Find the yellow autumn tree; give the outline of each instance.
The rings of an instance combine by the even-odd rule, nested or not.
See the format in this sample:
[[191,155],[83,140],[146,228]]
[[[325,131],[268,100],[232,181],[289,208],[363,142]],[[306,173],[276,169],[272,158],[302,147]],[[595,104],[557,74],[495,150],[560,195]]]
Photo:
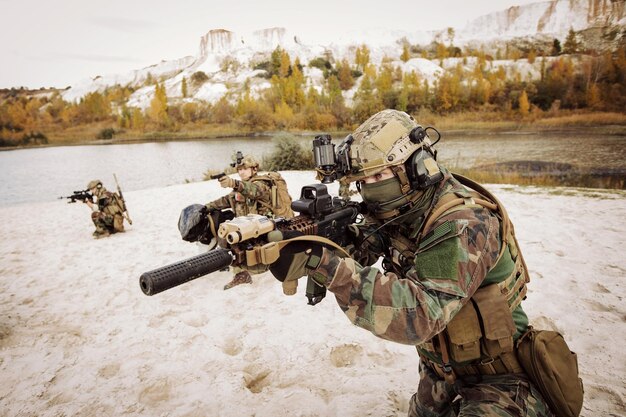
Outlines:
[[587,106],[593,109],[599,107],[601,103],[600,90],[596,83],[591,83],[588,87],[586,91],[585,97]]
[[145,118],[143,112],[138,108],[133,108],[132,113],[131,111],[130,127],[133,129],[143,131],[145,127]]
[[168,124],[169,120],[167,112],[167,97],[164,85],[158,82],[155,85],[155,93],[150,103],[150,107],[148,109],[148,115],[151,120],[160,126],[164,126]]
[[291,63],[289,54],[285,51],[283,50],[281,54],[280,66],[279,69],[278,74],[280,78],[285,78],[289,76],[291,71]]
[[338,66],[337,70],[338,72],[337,76],[341,90],[348,90],[354,86],[355,82],[350,66],[347,60],[345,58]]
[[529,99],[525,90],[523,90],[519,98],[518,103],[518,109],[521,116],[524,117],[528,116],[530,107]]
[[364,44],[356,49],[355,58],[355,63],[358,68],[364,71],[367,66],[370,62],[370,51],[368,47]]
[[400,58],[403,62],[407,62],[410,58],[410,52],[409,47],[407,43],[404,43],[403,45],[403,49]]

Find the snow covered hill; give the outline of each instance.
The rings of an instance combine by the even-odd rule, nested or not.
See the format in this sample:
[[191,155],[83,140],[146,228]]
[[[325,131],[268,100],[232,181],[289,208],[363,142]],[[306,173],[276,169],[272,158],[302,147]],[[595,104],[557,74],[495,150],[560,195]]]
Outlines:
[[[254,69],[255,65],[268,60],[273,50],[279,46],[288,52],[292,60],[298,59],[304,67],[303,72],[310,85],[320,90],[323,82],[322,70],[306,65],[314,58],[322,57],[337,61],[344,59],[354,62],[356,48],[365,43],[370,48],[370,61],[379,65],[383,59],[392,60],[392,64],[401,68],[405,72],[415,71],[422,79],[432,81],[450,67],[449,61],[442,64],[417,57],[404,63],[400,59],[403,43],[407,42],[412,45],[428,45],[434,40],[448,44],[452,41],[457,45],[471,44],[476,47],[518,38],[538,37],[544,41],[554,38],[564,39],[570,28],[579,31],[595,29],[606,31],[610,28],[618,28],[615,37],[619,37],[626,24],[625,0],[556,0],[514,7],[480,17],[468,23],[465,28],[454,28],[454,37],[445,29],[429,32],[422,31],[408,32],[393,30],[369,30],[333,34],[332,40],[304,39],[295,32],[279,27],[257,30],[246,33],[238,33],[223,29],[213,29],[201,37],[197,56],[162,62],[152,66],[122,74],[99,76],[79,82],[62,93],[65,100],[76,101],[89,92],[102,91],[108,86],[129,85],[140,87],[130,98],[128,106],[146,109],[154,95],[154,85],[143,86],[148,78],[163,80],[168,98],[215,102],[230,91],[238,92],[246,82],[252,94],[256,94],[270,86],[261,69]],[[197,71],[208,75],[208,80],[190,89],[188,97],[183,99],[182,90],[183,79],[189,80]],[[538,75],[538,62],[534,68],[521,68],[518,72],[532,79]],[[520,62],[500,62],[492,65],[509,67]],[[349,101],[358,85],[344,94]]]

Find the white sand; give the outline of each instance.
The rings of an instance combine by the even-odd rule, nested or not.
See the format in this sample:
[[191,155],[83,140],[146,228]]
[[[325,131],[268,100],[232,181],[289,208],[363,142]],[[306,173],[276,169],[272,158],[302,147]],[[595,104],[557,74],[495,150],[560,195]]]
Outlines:
[[[268,273],[254,278],[254,283],[222,291],[231,274],[222,271],[148,298],[141,292],[137,281],[142,272],[198,254],[198,246],[181,241],[176,225],[179,213],[187,204],[208,202],[225,192],[213,181],[126,193],[134,224],[125,233],[94,241],[88,208],[56,202],[0,207],[0,416],[123,416],[406,416],[409,398],[416,389],[418,359],[414,348],[381,340],[349,323],[330,294],[318,307],[307,306],[303,287],[295,297],[283,297],[280,284]],[[626,415],[625,399],[626,273],[626,193],[521,187],[490,186],[508,207],[533,277],[524,307],[536,326],[561,330],[577,355],[585,386],[584,417]],[[314,182],[312,173],[285,173],[293,197],[299,195],[299,187]]]

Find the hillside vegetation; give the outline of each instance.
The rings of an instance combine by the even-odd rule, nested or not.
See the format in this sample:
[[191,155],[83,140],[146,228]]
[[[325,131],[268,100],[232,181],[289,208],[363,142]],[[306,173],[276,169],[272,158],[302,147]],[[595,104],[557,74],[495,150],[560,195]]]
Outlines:
[[[608,133],[623,133],[626,125],[626,54],[624,45],[601,54],[581,50],[572,31],[562,46],[556,38],[550,50],[532,47],[499,49],[493,57],[482,50],[462,49],[451,43],[435,42],[426,48],[404,43],[398,52],[401,62],[419,57],[446,68],[435,80],[427,80],[414,71],[405,71],[391,59],[384,59],[379,63],[370,62],[369,49],[365,44],[356,48],[354,59],[337,61],[330,57],[319,57],[306,64],[308,68],[317,68],[323,72],[323,86],[316,88],[305,75],[303,64],[278,46],[268,60],[256,65],[260,76],[269,80],[269,87],[261,92],[253,91],[247,86],[230,90],[215,102],[188,99],[189,90],[207,82],[207,75],[199,71],[188,80],[183,78],[179,95],[168,98],[163,80],[148,77],[142,86],[120,85],[89,93],[76,102],[64,101],[60,90],[42,90],[10,89],[0,90],[0,145],[5,147],[73,143],[97,140],[138,140],[190,138],[246,134],[267,131],[346,131],[352,129],[372,114],[384,108],[393,108],[411,113],[421,124],[431,124],[447,130],[536,130],[605,126]],[[155,91],[147,109],[127,105],[133,92],[148,85]],[[540,70],[538,76],[530,77],[522,71],[529,64]],[[505,60],[514,63],[513,70],[497,64]]]

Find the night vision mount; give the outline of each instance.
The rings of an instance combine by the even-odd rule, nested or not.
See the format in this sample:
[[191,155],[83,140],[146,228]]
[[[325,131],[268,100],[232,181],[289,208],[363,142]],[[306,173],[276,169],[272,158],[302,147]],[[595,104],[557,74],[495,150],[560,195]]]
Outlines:
[[317,135],[313,141],[313,150],[316,169],[322,178],[321,182],[325,184],[333,182],[347,175],[351,170],[349,153],[351,144],[355,139],[349,134],[335,149],[335,145],[331,143],[332,139],[330,134]]
[[236,154],[235,159],[236,161],[231,163],[230,166],[233,167],[240,165],[244,157],[241,151],[237,151]]
[[[417,126],[409,132],[409,140],[415,144],[423,144],[421,148],[415,151],[407,164],[409,175],[415,187],[421,189],[440,181],[443,177],[436,163],[437,152],[433,147],[441,138],[440,132],[432,126],[425,127]],[[336,148],[332,141],[331,135],[326,134],[316,136],[313,142],[313,149],[315,166],[323,184],[331,183],[344,177],[352,172],[353,168],[350,163],[350,149],[354,139],[352,135],[348,135]],[[437,139],[431,143],[423,143],[428,136],[429,129],[437,134]]]

